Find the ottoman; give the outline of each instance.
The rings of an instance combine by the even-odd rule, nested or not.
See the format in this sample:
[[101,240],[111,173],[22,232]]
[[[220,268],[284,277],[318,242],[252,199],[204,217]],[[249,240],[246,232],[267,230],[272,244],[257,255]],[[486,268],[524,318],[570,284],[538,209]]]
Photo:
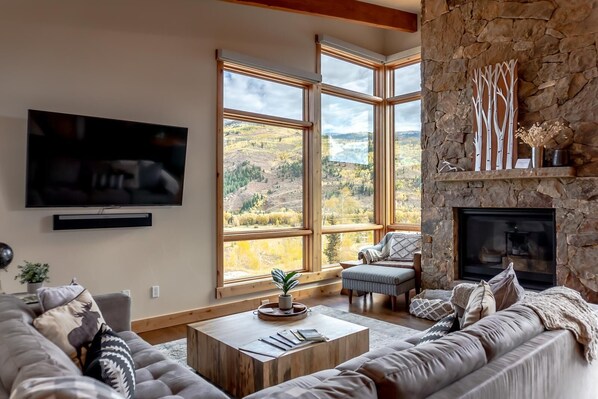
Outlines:
[[352,291],[357,290],[366,292],[383,294],[391,296],[392,309],[394,312],[396,305],[396,297],[401,294],[405,294],[407,306],[409,305],[409,291],[415,287],[415,271],[412,269],[378,266],[364,264],[343,270],[341,274],[342,280],[342,287],[349,290],[349,303],[352,304]]

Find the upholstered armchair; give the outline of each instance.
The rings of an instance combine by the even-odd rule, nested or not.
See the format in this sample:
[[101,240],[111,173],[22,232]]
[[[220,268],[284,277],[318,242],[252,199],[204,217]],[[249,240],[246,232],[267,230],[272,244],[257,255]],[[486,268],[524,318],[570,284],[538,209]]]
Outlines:
[[411,269],[415,270],[415,284],[416,294],[420,292],[421,286],[421,233],[390,232],[386,234],[380,242],[375,245],[363,248],[358,252],[358,259],[365,264],[369,264],[373,266],[381,266]]

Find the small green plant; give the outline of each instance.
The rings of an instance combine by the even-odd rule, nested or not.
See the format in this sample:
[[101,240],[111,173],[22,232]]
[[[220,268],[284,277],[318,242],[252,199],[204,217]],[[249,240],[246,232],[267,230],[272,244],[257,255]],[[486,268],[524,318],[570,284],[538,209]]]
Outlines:
[[25,260],[25,265],[18,265],[19,273],[15,276],[15,280],[19,280],[21,284],[32,283],[40,283],[49,281],[48,272],[49,274],[49,266],[46,262],[45,264],[29,262]]
[[272,277],[273,281],[277,288],[283,291],[283,295],[288,295],[288,292],[299,284],[298,277],[299,279],[300,275],[297,271],[294,271],[287,273],[280,269],[274,268],[271,272]]

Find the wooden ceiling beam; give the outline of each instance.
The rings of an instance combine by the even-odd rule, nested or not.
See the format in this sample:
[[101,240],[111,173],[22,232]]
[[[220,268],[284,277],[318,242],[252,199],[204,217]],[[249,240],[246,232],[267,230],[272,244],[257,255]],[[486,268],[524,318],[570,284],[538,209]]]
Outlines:
[[223,0],[234,3],[261,7],[292,12],[310,15],[314,15],[347,20],[380,28],[397,30],[412,33],[417,31],[417,14],[411,13],[396,9],[377,5],[356,0],[241,0]]

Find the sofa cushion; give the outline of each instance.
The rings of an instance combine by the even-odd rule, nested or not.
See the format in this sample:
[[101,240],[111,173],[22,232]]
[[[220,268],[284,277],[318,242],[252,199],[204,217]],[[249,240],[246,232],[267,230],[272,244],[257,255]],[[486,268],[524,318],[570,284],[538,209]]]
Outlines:
[[84,375],[94,378],[108,385],[128,399],[132,399],[135,391],[135,367],[130,350],[125,341],[104,324],[94,338],[88,350],[86,361],[83,371]]
[[413,344],[402,340],[394,343],[389,346],[370,351],[363,354],[359,356],[353,358],[335,367],[337,369],[342,371],[347,370],[355,371],[367,361],[381,357],[393,352],[399,351],[411,348],[415,345]]
[[91,378],[80,376],[69,376],[67,377],[53,377],[33,378],[25,381],[18,386],[11,396],[11,399],[46,399],[50,398],[63,399],[124,399],[124,397],[104,384]]
[[485,281],[481,281],[478,285],[472,292],[470,296],[461,321],[461,328],[464,328],[495,312],[496,307],[494,297],[489,285]]
[[418,345],[429,343],[443,337],[447,335],[451,332],[457,331],[459,328],[459,324],[458,319],[456,313],[451,314],[446,316],[440,320],[436,323],[429,329],[425,333],[418,342],[417,346]]
[[544,327],[540,319],[535,312],[526,306],[516,304],[508,308],[489,316],[462,330],[463,332],[479,339],[485,350],[488,361],[495,359],[510,351],[544,331]]
[[359,265],[342,271],[342,279],[365,281],[375,283],[397,285],[409,280],[414,279],[415,273],[412,269],[408,269],[388,267],[367,265]]
[[273,387],[268,388],[245,397],[245,399],[344,399],[348,398],[371,399],[378,399],[375,384],[370,379],[363,375],[352,371],[325,370],[316,374],[296,378]]
[[421,249],[421,235],[418,233],[392,233],[390,240],[390,249],[388,258],[389,260],[404,261],[413,261],[415,252]]
[[124,340],[131,350],[136,370],[136,376],[135,399],[154,399],[166,397],[170,399],[228,399],[225,394],[205,380],[199,377],[189,369],[167,358],[158,350],[149,344],[132,331],[124,331],[117,334]]
[[31,324],[33,319],[31,310],[18,298],[7,295],[0,295],[0,330],[2,334],[0,342],[0,384],[9,392],[26,379],[37,377],[80,375],[80,371],[64,352],[54,344],[41,335]]
[[497,275],[488,281],[496,302],[496,310],[499,311],[507,308],[523,299],[525,295],[524,288],[519,284],[514,268],[512,261],[507,268]]
[[485,352],[479,340],[461,332],[456,332],[443,338],[430,343],[390,354],[367,362],[356,371],[374,380],[380,398],[407,398],[412,399],[423,398],[450,384],[484,365],[486,361]]
[[72,358],[76,364],[81,368],[85,362],[85,356],[87,348],[101,327],[105,322],[97,305],[88,291],[84,290],[80,295],[68,303],[50,310],[44,313],[33,321],[34,326],[47,338],[53,342]]

